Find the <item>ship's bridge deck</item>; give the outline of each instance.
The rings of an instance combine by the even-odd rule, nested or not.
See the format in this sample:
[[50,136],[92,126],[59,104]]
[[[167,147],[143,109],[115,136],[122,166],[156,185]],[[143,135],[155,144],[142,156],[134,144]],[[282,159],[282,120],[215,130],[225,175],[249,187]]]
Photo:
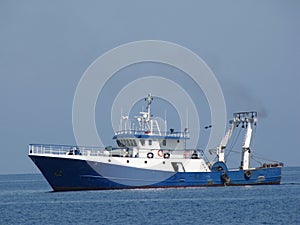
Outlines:
[[189,133],[187,132],[156,132],[152,132],[141,130],[120,130],[122,131],[117,131],[114,136],[113,139],[128,137],[143,138],[149,138],[168,139],[189,139],[190,137]]

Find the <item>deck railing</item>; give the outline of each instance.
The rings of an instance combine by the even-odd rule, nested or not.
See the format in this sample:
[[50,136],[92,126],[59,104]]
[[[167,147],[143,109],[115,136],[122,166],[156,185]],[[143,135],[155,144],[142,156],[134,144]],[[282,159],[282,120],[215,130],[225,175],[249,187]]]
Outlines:
[[[48,155],[72,155],[95,156],[109,156],[130,157],[129,149],[125,148],[115,148],[107,147],[109,148],[91,147],[81,146],[61,145],[57,145],[35,144],[29,144],[29,154]],[[155,153],[155,155],[159,155],[163,158],[167,152],[171,158],[176,158],[180,159],[185,158],[203,158],[206,162],[208,161],[203,151],[198,149],[187,149],[183,150],[183,149],[178,150],[170,149],[151,149],[150,151]]]
[[171,158],[201,158],[208,162],[208,160],[204,153],[204,151],[200,149],[164,149],[151,149],[151,151],[161,151],[160,154],[160,155],[164,155],[165,153],[169,153]]
[[100,156],[105,154],[105,148],[93,147],[74,146],[64,145],[54,145],[36,144],[30,144],[29,147],[29,154],[45,154],[64,155],[85,155],[96,156]]

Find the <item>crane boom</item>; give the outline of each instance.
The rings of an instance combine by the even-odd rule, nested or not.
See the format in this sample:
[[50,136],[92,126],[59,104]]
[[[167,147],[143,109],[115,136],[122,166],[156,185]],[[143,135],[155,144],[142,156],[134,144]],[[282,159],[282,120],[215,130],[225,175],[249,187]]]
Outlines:
[[225,135],[222,139],[220,144],[217,148],[218,161],[223,162],[225,162],[225,153],[224,151],[230,138],[231,138],[233,132],[236,126],[235,122],[233,121],[230,128],[227,131]]
[[252,111],[250,112],[243,112],[235,113],[233,114],[234,118],[231,122],[230,120],[231,125],[230,127],[227,131],[220,143],[221,144],[217,147],[217,151],[218,161],[223,162],[225,162],[225,150],[228,143],[235,129],[241,124],[242,124],[242,128],[244,128],[246,124],[246,132],[244,140],[242,147],[242,155],[241,168],[246,170],[250,168],[250,152],[251,154],[250,148],[253,130],[253,126],[256,125],[257,119],[257,112]]

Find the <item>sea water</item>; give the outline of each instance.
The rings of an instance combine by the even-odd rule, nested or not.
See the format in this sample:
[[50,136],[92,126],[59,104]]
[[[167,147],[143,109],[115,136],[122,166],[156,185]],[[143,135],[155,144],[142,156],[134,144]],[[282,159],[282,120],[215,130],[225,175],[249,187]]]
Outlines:
[[300,167],[283,168],[282,181],[281,185],[229,187],[187,188],[118,190],[97,191],[53,192],[44,178],[39,174],[9,175],[0,175],[0,224],[6,225],[11,224],[126,224],[130,225],[135,224],[300,224]]

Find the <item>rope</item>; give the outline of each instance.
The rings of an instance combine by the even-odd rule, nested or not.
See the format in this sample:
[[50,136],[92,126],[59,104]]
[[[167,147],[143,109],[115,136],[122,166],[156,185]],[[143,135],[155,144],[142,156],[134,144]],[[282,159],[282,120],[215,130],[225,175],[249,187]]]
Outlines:
[[252,159],[257,160],[258,159],[267,161],[271,162],[278,163],[280,162],[275,160],[270,159],[260,156],[254,156],[254,155],[250,158],[254,158]]
[[232,150],[236,143],[240,135],[241,130],[240,128],[238,132],[234,132],[234,137],[230,147],[227,152],[225,158],[226,159],[225,162],[226,162],[228,157],[231,153],[232,152],[236,152]]

